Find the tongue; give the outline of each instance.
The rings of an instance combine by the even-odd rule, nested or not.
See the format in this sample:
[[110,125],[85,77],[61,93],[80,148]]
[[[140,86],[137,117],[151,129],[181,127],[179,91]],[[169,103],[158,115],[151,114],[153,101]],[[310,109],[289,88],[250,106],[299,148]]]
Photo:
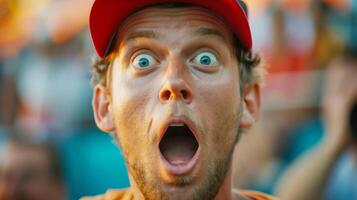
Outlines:
[[182,134],[178,133],[179,134],[172,134],[170,137],[163,140],[160,145],[160,149],[162,154],[168,162],[169,162],[174,165],[183,164],[187,163],[194,155],[197,148],[195,143],[195,139],[194,139],[186,134]]

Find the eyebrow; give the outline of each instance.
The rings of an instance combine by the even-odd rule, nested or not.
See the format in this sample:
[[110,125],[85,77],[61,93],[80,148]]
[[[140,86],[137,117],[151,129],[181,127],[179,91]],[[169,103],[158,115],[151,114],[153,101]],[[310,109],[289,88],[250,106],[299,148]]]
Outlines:
[[219,30],[211,28],[200,28],[196,30],[193,33],[193,35],[198,36],[209,36],[211,35],[216,36],[220,38],[224,41],[226,41],[226,38],[224,36]]
[[157,34],[153,31],[149,30],[139,30],[135,31],[129,34],[129,36],[125,39],[128,40],[133,40],[137,38],[148,38],[157,39],[159,38]]

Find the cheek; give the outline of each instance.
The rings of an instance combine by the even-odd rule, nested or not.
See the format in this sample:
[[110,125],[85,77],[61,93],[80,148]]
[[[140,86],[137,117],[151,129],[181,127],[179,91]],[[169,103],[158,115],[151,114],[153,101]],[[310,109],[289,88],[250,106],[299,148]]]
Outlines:
[[198,111],[204,113],[203,117],[208,117],[209,124],[216,124],[215,121],[228,116],[237,111],[238,111],[240,102],[239,83],[238,75],[234,76],[235,72],[229,71],[225,71],[219,78],[205,82],[201,81],[198,87],[196,92],[198,101],[197,106],[199,107]]
[[238,128],[239,120],[238,121],[240,110],[240,100],[239,85],[237,77],[230,76],[218,84],[211,84],[210,87],[204,86],[200,89],[199,96],[200,101],[197,105],[197,113],[200,113],[200,115],[204,124],[207,139],[207,143],[211,148],[214,147],[216,153],[225,152],[225,147],[229,148],[231,146],[229,144],[233,142],[236,136]]
[[116,78],[113,78],[112,93],[112,111],[115,122],[116,128],[116,134],[119,140],[119,142],[125,155],[127,155],[127,159],[134,155],[139,153],[139,149],[134,147],[140,146],[140,148],[145,148],[147,141],[146,129],[148,122],[147,118],[145,118],[145,113],[149,105],[148,103],[150,98],[150,92],[147,88],[141,87],[127,81],[120,77]]

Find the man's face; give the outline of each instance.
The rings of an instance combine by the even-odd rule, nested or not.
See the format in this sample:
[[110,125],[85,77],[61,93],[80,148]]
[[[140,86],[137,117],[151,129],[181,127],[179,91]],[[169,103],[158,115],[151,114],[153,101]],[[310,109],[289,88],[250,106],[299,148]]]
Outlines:
[[214,197],[225,179],[234,146],[238,137],[238,132],[241,110],[238,64],[234,52],[232,34],[229,29],[222,20],[204,9],[194,7],[168,8],[153,7],[145,9],[128,18],[119,30],[119,49],[112,68],[108,112],[114,122],[115,135],[125,156],[132,184],[138,187],[146,199],[210,199]]

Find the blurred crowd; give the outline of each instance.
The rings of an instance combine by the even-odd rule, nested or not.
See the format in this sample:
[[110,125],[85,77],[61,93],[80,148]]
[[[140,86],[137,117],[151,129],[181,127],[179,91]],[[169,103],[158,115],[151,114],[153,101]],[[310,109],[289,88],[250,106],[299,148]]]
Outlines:
[[[92,0],[0,0],[0,200],[17,199],[77,199],[82,196],[103,193],[106,189],[127,187],[129,183],[122,155],[110,136],[102,133],[95,127],[91,106],[92,89],[89,81],[92,61],[96,58],[88,30],[88,17]],[[289,175],[300,173],[293,168],[299,168],[299,162],[309,163],[309,158],[326,138],[333,140],[343,140],[339,137],[328,136],[327,132],[338,119],[348,128],[347,132],[356,133],[352,130],[357,124],[351,119],[352,107],[357,101],[357,90],[346,90],[357,84],[357,0],[261,0],[257,1],[245,0],[250,9],[249,18],[252,26],[254,50],[262,54],[268,71],[263,92],[263,110],[256,126],[242,137],[242,141],[238,144],[235,159],[234,185],[240,188],[255,189],[293,199],[285,187],[297,187],[305,180]],[[315,185],[320,185],[323,199],[357,199],[357,150],[353,150],[357,145],[357,140],[347,136],[343,139],[347,141],[324,175],[325,179]],[[331,109],[339,99],[345,103],[335,111]],[[336,113],[340,113],[339,117],[328,119]],[[311,164],[311,168],[320,168]],[[320,160],[312,158],[316,163]]]
[[[69,0],[0,0],[0,7],[0,147],[0,199],[47,199],[78,199],[82,196],[103,193],[107,188],[124,187],[129,184],[123,159],[118,149],[109,136],[98,131],[95,126],[92,114],[91,103],[92,88],[89,82],[90,78],[91,63],[94,56],[94,49],[91,43],[87,23],[92,0],[75,1]],[[60,176],[51,176],[54,167],[61,171]],[[48,145],[55,153],[48,155]],[[53,163],[54,154],[59,162]],[[57,189],[53,190],[45,189],[52,186]],[[18,152],[26,152],[25,156]]]

